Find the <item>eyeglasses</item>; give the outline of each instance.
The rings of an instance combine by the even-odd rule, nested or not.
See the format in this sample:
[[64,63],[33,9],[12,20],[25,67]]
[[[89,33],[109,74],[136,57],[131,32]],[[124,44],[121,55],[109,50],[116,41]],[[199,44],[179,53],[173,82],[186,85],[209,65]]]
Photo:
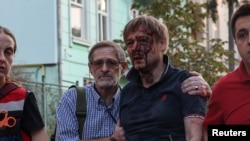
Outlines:
[[246,30],[247,29],[243,29],[239,31],[236,35],[236,40],[238,43],[242,43],[247,40],[249,40],[249,37],[250,31]]
[[106,65],[106,67],[113,69],[118,69],[120,63],[122,63],[122,62],[114,60],[108,59],[106,60],[99,60],[93,61],[92,60],[91,65],[96,69],[102,68],[105,63]]

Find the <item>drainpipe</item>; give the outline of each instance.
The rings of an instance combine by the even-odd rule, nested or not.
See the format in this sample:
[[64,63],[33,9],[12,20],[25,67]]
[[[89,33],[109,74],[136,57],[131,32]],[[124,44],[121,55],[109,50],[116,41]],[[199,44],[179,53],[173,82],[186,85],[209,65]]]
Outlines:
[[41,65],[26,65],[29,67],[39,67],[36,69],[35,76],[35,80],[36,78],[35,83],[39,82],[38,81],[38,73],[40,69],[41,71],[41,87],[42,85],[41,93],[43,97],[41,98],[43,98],[42,103],[43,101],[42,106],[43,104],[42,110],[41,112],[43,113],[43,117],[45,125],[45,129],[47,129],[47,107],[46,109],[47,103],[47,94],[45,92],[45,75],[46,77],[45,69],[45,65],[43,64]]
[[61,95],[63,91],[61,87],[59,86],[62,86],[62,54],[61,56],[62,52],[62,46],[60,45],[62,45],[61,41],[62,43],[61,39],[62,41],[61,36],[61,19],[60,21],[61,15],[61,0],[57,0],[57,31],[58,41],[57,39],[58,45],[57,43],[58,47],[58,79],[59,83],[58,81],[59,85],[58,87],[59,89],[59,95]]
[[45,70],[45,66],[43,65],[40,67],[42,68],[41,72],[42,70],[41,74],[42,84],[42,93],[44,97],[43,101],[45,102],[43,102],[44,106],[43,110],[44,112],[44,117],[45,129],[47,129],[47,107],[46,109],[47,103],[47,94],[45,92],[45,73],[46,75]]
[[[210,36],[209,31],[210,33],[209,28],[210,30],[209,25],[209,18],[206,18],[206,22],[207,28],[206,26],[207,30],[206,28],[207,32],[207,36],[206,34],[207,38],[207,51],[210,51],[210,46],[209,39],[210,41]],[[208,0],[205,1],[208,3]],[[208,9],[206,9],[207,11],[208,13]]]
[[[234,40],[232,35],[232,31],[230,25],[230,19],[233,13],[234,9],[234,2],[230,0],[228,0],[228,18],[229,16],[228,20],[229,22],[228,29],[229,33],[228,36],[228,40],[229,44],[227,45],[229,45],[228,50],[231,51],[235,51],[234,48]],[[235,67],[235,63],[233,62],[229,62],[229,67],[230,71],[233,71]],[[234,53],[231,53],[229,56],[229,60],[232,59],[234,59],[235,58]]]

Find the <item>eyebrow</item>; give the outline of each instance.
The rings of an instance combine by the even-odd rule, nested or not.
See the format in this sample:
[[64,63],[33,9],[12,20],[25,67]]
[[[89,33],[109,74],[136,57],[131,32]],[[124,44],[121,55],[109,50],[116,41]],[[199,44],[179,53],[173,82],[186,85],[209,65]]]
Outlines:
[[[139,36],[135,36],[135,38],[142,37],[151,37],[151,35],[137,35]],[[130,40],[135,40],[133,39],[129,38],[125,41]]]
[[250,31],[250,30],[249,30],[245,28],[242,28],[238,31]]

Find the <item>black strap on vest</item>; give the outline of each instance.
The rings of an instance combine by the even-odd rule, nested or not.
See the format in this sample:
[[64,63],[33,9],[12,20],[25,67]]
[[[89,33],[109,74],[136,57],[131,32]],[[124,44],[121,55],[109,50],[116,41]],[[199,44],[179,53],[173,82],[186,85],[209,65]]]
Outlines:
[[80,139],[82,139],[82,134],[84,123],[86,119],[87,107],[86,100],[86,96],[85,92],[84,87],[76,86],[77,85],[73,85],[69,87],[71,88],[75,87],[77,92],[76,110],[76,116],[78,120],[79,129],[78,132]]
[[[87,113],[87,105],[85,92],[84,87],[76,86],[77,85],[73,85],[69,87],[69,89],[71,88],[75,88],[76,90],[77,95],[76,102],[76,115],[78,122],[78,132],[80,139],[82,139],[83,125],[84,125]],[[57,129],[56,125],[57,126],[56,124],[54,132],[51,137],[50,140],[51,141],[55,141],[56,133],[56,127]]]
[[[77,85],[73,85],[69,87],[69,89],[71,88],[75,88],[77,92],[76,109],[76,116],[78,120],[79,129],[78,130],[79,138],[82,139],[82,134],[84,123],[86,118],[87,108],[86,97],[84,87],[76,86]],[[55,141],[56,131],[57,125],[55,125],[55,129],[53,134],[52,135],[50,139],[50,141]]]
[[12,83],[7,83],[9,84],[5,84],[5,86],[0,89],[0,98],[2,98],[12,91],[18,88],[18,86],[16,84]]

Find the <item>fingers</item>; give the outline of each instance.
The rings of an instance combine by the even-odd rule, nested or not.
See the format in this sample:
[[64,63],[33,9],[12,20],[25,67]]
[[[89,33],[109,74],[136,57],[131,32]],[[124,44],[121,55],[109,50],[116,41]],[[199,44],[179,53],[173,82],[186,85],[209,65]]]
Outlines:
[[202,85],[203,82],[201,81],[203,81],[201,77],[202,76],[194,76],[190,77],[183,81],[182,86],[182,88],[183,92],[187,92],[195,89],[195,85],[196,86]]
[[195,71],[190,71],[189,74],[191,74],[193,76],[197,76],[201,75],[201,74]]
[[125,135],[125,131],[124,130],[121,126],[120,124],[120,120],[118,120],[116,125],[115,130],[112,136],[112,138],[116,139],[116,141],[126,141]]
[[199,95],[205,97],[209,97],[211,94],[211,89],[207,82],[205,81],[201,75],[197,75],[199,76],[194,76],[190,77],[184,81],[183,82],[181,87],[183,92],[186,93],[190,94],[191,95]]
[[120,120],[118,120],[116,126],[120,127],[121,125],[120,124]]
[[205,85],[196,84],[198,85],[188,87],[187,90],[188,90],[187,93],[191,95],[198,95],[205,96],[207,92],[206,93],[206,89]]

